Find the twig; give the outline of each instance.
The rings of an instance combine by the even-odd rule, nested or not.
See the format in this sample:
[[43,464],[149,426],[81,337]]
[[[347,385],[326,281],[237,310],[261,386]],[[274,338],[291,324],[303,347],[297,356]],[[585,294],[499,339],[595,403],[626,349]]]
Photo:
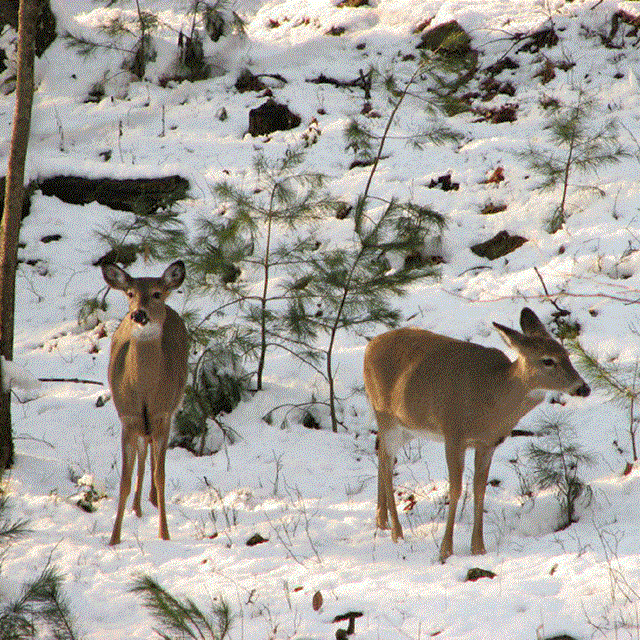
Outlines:
[[[551,294],[528,294],[520,293],[518,296],[513,294],[493,297],[480,300],[462,294],[451,290],[443,289],[441,290],[454,297],[460,298],[471,303],[479,303],[496,302],[504,300],[512,300],[517,297],[521,297],[524,300],[533,300],[546,299],[550,296],[582,298],[600,298],[620,302],[627,305],[636,304],[640,303],[640,296],[633,299],[626,298],[626,297],[603,293],[570,293],[566,291],[561,291]],[[637,290],[629,290],[633,292],[637,292]]]
[[103,382],[91,380],[75,378],[62,378],[52,377],[50,378],[38,378],[38,381],[43,382],[68,382],[82,384],[92,384],[101,386],[105,386]]
[[292,545],[291,538],[283,522],[283,528],[287,536],[288,540],[285,540],[283,536],[280,531],[279,527],[276,527],[270,517],[265,513],[266,520],[267,520],[270,526],[272,531],[276,536],[278,540],[283,546],[285,550],[289,556],[293,560],[300,565],[304,567],[306,566],[302,560],[295,555],[292,549]]
[[545,283],[537,267],[534,266],[534,270],[540,281],[546,296],[549,301],[561,314],[566,314],[566,310],[561,309],[555,301],[550,295]]
[[22,434],[14,436],[14,440],[25,440],[38,442],[46,445],[50,448],[54,449],[55,448],[54,444],[44,439],[31,436],[27,434]]

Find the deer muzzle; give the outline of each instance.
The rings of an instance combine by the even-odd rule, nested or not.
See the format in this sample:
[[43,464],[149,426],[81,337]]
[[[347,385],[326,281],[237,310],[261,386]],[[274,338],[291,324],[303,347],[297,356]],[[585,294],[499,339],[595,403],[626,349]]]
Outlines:
[[143,326],[149,322],[149,318],[146,312],[142,309],[135,310],[131,314],[131,318],[134,322]]

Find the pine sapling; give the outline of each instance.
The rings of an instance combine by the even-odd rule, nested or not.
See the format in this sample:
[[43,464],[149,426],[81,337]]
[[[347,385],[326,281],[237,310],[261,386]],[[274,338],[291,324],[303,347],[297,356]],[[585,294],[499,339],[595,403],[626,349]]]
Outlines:
[[[140,0],[135,1],[135,11],[113,12],[96,30],[105,36],[101,41],[67,32],[63,35],[67,47],[73,49],[82,57],[87,57],[102,49],[121,52],[123,56],[122,68],[130,71],[133,76],[141,80],[145,77],[148,63],[156,61],[157,53],[153,36],[162,29],[170,34],[175,33],[177,41],[177,50],[173,79],[201,80],[211,76],[211,67],[205,54],[205,43],[207,39],[215,43],[224,35],[232,33],[242,36],[245,32],[245,24],[237,12],[232,10],[227,0],[216,0],[209,2],[202,0],[193,0],[187,15],[190,19],[190,29],[177,31],[159,18],[158,14],[141,8]],[[88,100],[99,101],[104,95],[106,82],[121,73],[119,69],[105,74],[104,78],[92,87]],[[171,78],[163,77],[160,82],[165,81]]]
[[546,222],[547,230],[551,233],[558,231],[565,223],[568,216],[568,201],[572,191],[577,188],[574,182],[575,176],[594,173],[610,164],[619,162],[629,154],[619,142],[618,127],[616,119],[608,119],[601,123],[597,111],[598,104],[594,99],[580,92],[577,103],[567,106],[555,105],[547,111],[545,128],[550,146],[547,150],[532,146],[518,155],[527,162],[529,168],[539,174],[542,180],[537,188],[546,189],[561,187],[560,201]]
[[[151,12],[142,10],[139,0],[136,0],[136,13],[122,11],[111,15],[98,29],[108,37],[108,42],[97,42],[83,36],[78,36],[68,33],[64,35],[67,47],[75,49],[80,56],[85,57],[93,54],[100,49],[106,49],[120,51],[126,55],[122,66],[128,70],[140,80],[144,77],[147,63],[155,59],[156,53],[151,34],[156,31],[160,23],[157,15]],[[125,43],[132,38],[133,42],[129,44]]]
[[560,505],[561,517],[557,530],[562,530],[577,521],[576,508],[579,501],[583,496],[588,503],[592,495],[592,490],[579,476],[583,465],[591,466],[595,463],[593,456],[583,451],[581,446],[576,440],[574,431],[569,425],[558,420],[554,421],[546,419],[540,432],[543,439],[541,445],[533,442],[528,445],[527,453],[532,469],[535,485],[540,489],[554,489]]
[[[339,330],[361,328],[381,323],[392,327],[399,322],[401,315],[389,302],[391,296],[401,295],[409,284],[419,278],[436,275],[432,265],[425,263],[416,269],[405,267],[392,269],[388,260],[422,251],[427,238],[439,237],[445,223],[444,217],[428,207],[411,203],[401,203],[396,200],[382,202],[375,214],[370,211],[372,199],[369,194],[373,179],[383,154],[384,146],[399,109],[409,90],[423,70],[419,66],[395,99],[383,133],[377,140],[377,150],[373,154],[370,146],[366,148],[371,167],[366,185],[354,208],[354,234],[351,246],[326,250],[313,254],[309,262],[308,271],[300,276],[306,284],[290,308],[304,317],[311,317],[316,327],[327,334],[328,341],[324,350],[332,431],[338,431],[333,354]],[[356,132],[357,126],[347,129],[348,142],[358,135],[366,143],[371,134]],[[312,300],[321,308],[314,315],[307,310]]]
[[315,328],[327,334],[328,341],[324,349],[331,421],[334,432],[338,429],[335,388],[335,372],[333,354],[338,332],[342,330],[363,330],[378,323],[393,327],[400,321],[401,313],[390,304],[391,298],[403,294],[409,284],[421,278],[434,276],[437,272],[427,261],[419,268],[391,268],[388,258],[406,255],[423,249],[426,238],[440,231],[444,224],[444,217],[427,207],[390,201],[373,218],[366,208],[366,197],[361,196],[354,209],[354,240],[350,247],[341,247],[317,252],[311,259],[304,277],[307,283],[296,304],[300,309],[307,309],[313,300],[320,308],[315,314],[307,311],[305,315],[311,319]]
[[210,420],[214,420],[222,432],[223,437],[233,443],[237,441],[238,437],[235,431],[226,425],[217,417],[221,414],[229,413],[237,406],[239,402],[248,398],[250,375],[243,368],[235,352],[226,345],[210,342],[208,346],[201,352],[193,368],[191,384],[187,385],[181,409],[177,413],[175,423],[176,436],[172,443],[186,448],[199,456],[212,453],[211,449],[206,449],[206,441],[209,430],[208,425]]
[[231,9],[230,4],[227,0],[216,0],[212,2],[201,0],[195,0],[191,7],[191,25],[187,33],[181,30],[178,37],[178,62],[181,69],[177,77],[184,77],[191,81],[205,79],[211,76],[211,66],[207,61],[204,48],[205,40],[208,36],[212,42],[217,42],[220,38],[229,33],[233,33],[241,36],[245,34],[245,24],[239,15]]
[[296,275],[315,250],[314,225],[326,212],[334,212],[340,203],[328,196],[324,188],[324,175],[300,170],[305,155],[298,149],[289,149],[275,161],[258,154],[253,163],[254,182],[251,189],[241,189],[227,182],[217,183],[212,189],[222,203],[220,215],[200,219],[198,233],[192,241],[175,248],[187,263],[190,276],[190,285],[194,291],[211,295],[211,288],[215,287],[217,299],[226,300],[216,312],[232,307],[241,309],[242,327],[236,322],[218,326],[218,335],[230,332],[242,342],[226,340],[226,344],[243,350],[243,355],[256,357],[256,389],[262,389],[267,352],[274,348],[285,350],[310,365],[318,358],[317,351],[312,345],[313,333],[305,317],[294,312],[288,303],[305,284]]

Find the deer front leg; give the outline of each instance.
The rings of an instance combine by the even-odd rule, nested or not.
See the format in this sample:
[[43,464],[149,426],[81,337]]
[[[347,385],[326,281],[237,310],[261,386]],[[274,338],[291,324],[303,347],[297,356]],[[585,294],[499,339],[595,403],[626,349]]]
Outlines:
[[483,528],[484,500],[489,471],[493,453],[496,447],[477,446],[475,454],[474,491],[474,521],[471,545],[471,553],[475,555],[480,554],[485,554],[486,552],[483,540]]
[[449,506],[444,534],[440,552],[440,560],[443,564],[448,557],[452,555],[453,551],[453,534],[457,505],[462,492],[462,478],[464,465],[465,449],[459,442],[453,442],[445,441],[445,452],[449,475]]
[[148,443],[146,439],[138,436],[137,449],[138,447],[138,473],[133,503],[133,510],[137,517],[141,517],[142,513],[141,506],[141,496],[143,484],[145,468],[145,463],[147,452],[147,447]]
[[122,452],[122,467],[117,512],[109,545],[112,546],[120,543],[121,539],[121,528],[126,502],[131,490],[131,482],[136,456],[136,424],[135,420],[122,419],[122,432],[121,436]]

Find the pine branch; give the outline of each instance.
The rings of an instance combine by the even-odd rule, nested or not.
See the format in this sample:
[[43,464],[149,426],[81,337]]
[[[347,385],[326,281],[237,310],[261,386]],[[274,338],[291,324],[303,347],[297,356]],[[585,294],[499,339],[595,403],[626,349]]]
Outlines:
[[73,623],[68,605],[61,592],[63,577],[55,566],[48,566],[43,572],[40,577],[30,584],[27,590],[27,599],[39,605],[38,616],[49,626],[55,640],[75,640],[79,637],[74,629]]
[[131,53],[130,49],[121,47],[112,42],[102,43],[90,40],[81,36],[77,36],[68,32],[63,35],[66,48],[71,49],[75,49],[78,54],[82,57],[87,57],[96,53],[98,49],[111,50],[118,51],[124,53]]
[[134,581],[131,591],[139,595],[143,598],[146,607],[159,622],[162,626],[162,630],[154,629],[163,638],[171,638],[170,634],[176,634],[196,640],[222,640],[227,635],[232,623],[232,616],[230,608],[223,599],[220,604],[213,607],[213,619],[203,613],[190,598],[180,601],[160,586],[158,582],[147,575],[143,575]]
[[616,399],[625,403],[631,400],[637,399],[640,395],[640,388],[638,388],[636,376],[633,376],[633,384],[629,385],[625,380],[629,373],[612,364],[606,366],[598,360],[597,356],[583,347],[579,340],[577,340],[571,343],[570,348],[578,357],[582,368],[588,376],[591,383],[601,390],[611,394]]
[[0,486],[0,544],[6,543],[24,535],[29,532],[28,526],[28,521],[22,520],[11,522],[5,517],[9,509],[7,497],[2,495],[2,489]]
[[56,567],[47,565],[40,576],[35,580],[24,587],[22,595],[17,600],[7,603],[0,613],[0,637],[15,640],[34,638],[37,630],[39,633],[46,629],[55,640],[78,640],[79,636],[74,628],[74,623],[67,604],[61,592],[63,578]]

